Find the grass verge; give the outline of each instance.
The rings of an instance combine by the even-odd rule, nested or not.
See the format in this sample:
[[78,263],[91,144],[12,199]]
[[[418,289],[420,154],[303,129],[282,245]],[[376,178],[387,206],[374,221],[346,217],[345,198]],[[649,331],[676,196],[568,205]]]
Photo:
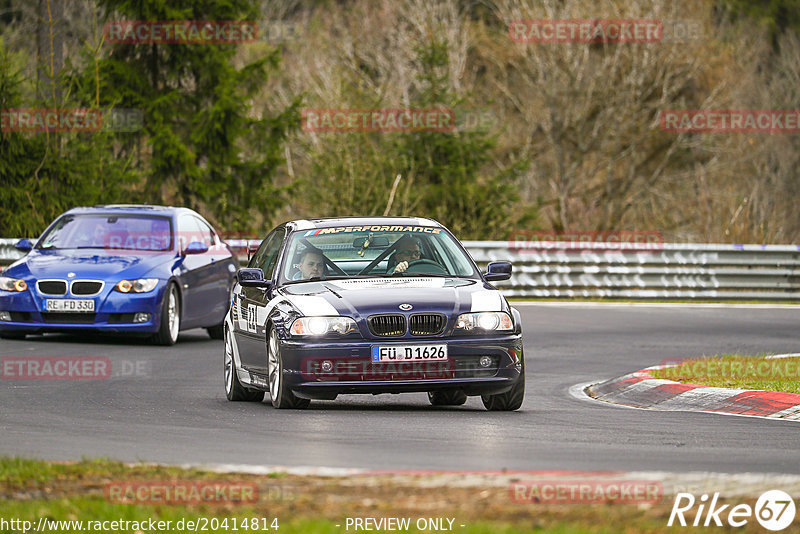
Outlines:
[[737,354],[725,354],[684,360],[680,362],[675,362],[676,366],[649,372],[653,377],[687,383],[718,387],[800,393],[800,357],[778,358],[770,358],[766,355],[749,356]]
[[[416,532],[415,523],[419,518],[451,518],[453,531],[466,534],[548,532],[565,533],[632,533],[665,531],[671,505],[670,497],[654,504],[623,504],[608,502],[585,504],[518,503],[511,500],[508,485],[471,486],[432,484],[430,478],[400,478],[389,475],[335,477],[224,474],[142,464],[130,466],[107,460],[86,460],[74,463],[58,463],[16,458],[0,458],[0,519],[29,521],[36,526],[41,517],[53,521],[82,521],[80,528],[74,523],[47,524],[46,532],[129,532],[139,534],[150,532],[264,532],[279,527],[278,533],[333,533],[354,532],[353,528],[346,529],[346,518],[410,518],[412,528],[408,532]],[[211,484],[223,481],[229,484],[250,484],[258,487],[257,498],[253,502],[237,503],[223,500],[199,503],[169,503],[144,499],[153,495],[131,492],[132,502],[121,502],[111,497],[108,488],[139,484],[146,481],[159,487],[183,483]],[[145,524],[149,521],[171,521],[169,528],[151,528]],[[111,529],[99,528],[105,521],[128,521]],[[5,525],[0,532],[23,532]],[[201,522],[200,528],[189,528],[188,521]],[[95,528],[87,529],[90,521],[95,523]],[[253,517],[259,528],[252,529]]]

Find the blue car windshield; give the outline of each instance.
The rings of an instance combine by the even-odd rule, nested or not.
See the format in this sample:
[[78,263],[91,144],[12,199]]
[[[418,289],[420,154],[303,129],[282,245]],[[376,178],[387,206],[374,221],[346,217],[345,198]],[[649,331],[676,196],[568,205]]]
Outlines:
[[480,278],[473,263],[451,235],[441,227],[421,226],[375,226],[361,227],[339,227],[293,232],[285,251],[281,280],[287,282],[307,280],[317,278],[337,278],[388,276],[434,276]]
[[104,249],[110,252],[119,251],[171,251],[173,235],[171,220],[167,217],[141,216],[129,215],[87,214],[85,215],[64,215],[40,239],[37,248],[42,250],[63,249]]

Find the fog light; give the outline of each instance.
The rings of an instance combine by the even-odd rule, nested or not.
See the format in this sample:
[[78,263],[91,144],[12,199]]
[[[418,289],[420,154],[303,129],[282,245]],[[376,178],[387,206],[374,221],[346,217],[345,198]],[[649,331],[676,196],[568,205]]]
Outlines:
[[488,356],[482,356],[479,361],[481,367],[490,367],[492,363],[492,358]]
[[148,313],[136,313],[133,322],[136,323],[144,323],[149,321],[150,319],[150,314]]
[[10,322],[11,320],[10,312],[6,311],[0,311],[0,321],[6,321]]
[[333,367],[332,361],[326,360],[322,362],[321,367],[322,371],[327,373],[332,371]]

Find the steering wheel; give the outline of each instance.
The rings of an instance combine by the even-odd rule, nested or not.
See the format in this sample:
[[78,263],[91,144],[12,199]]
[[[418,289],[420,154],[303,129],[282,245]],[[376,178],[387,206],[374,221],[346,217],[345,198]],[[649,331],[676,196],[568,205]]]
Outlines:
[[[393,273],[393,274],[416,273],[422,273],[448,275],[448,273],[444,267],[437,262],[429,259],[419,259],[408,262],[408,268],[402,273]],[[429,268],[433,266],[433,269]]]

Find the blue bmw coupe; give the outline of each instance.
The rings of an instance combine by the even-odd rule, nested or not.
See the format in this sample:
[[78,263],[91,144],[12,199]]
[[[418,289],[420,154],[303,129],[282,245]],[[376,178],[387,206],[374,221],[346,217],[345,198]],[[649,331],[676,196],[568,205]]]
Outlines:
[[223,338],[223,324],[237,268],[236,257],[209,223],[194,211],[184,208],[138,205],[111,205],[75,208],[58,217],[34,244],[23,238],[15,247],[28,254],[4,270],[0,276],[0,338],[20,339],[31,333],[86,331],[137,333],[148,335],[158,344],[171,345],[177,341],[179,331],[199,327],[206,328],[212,338]]

